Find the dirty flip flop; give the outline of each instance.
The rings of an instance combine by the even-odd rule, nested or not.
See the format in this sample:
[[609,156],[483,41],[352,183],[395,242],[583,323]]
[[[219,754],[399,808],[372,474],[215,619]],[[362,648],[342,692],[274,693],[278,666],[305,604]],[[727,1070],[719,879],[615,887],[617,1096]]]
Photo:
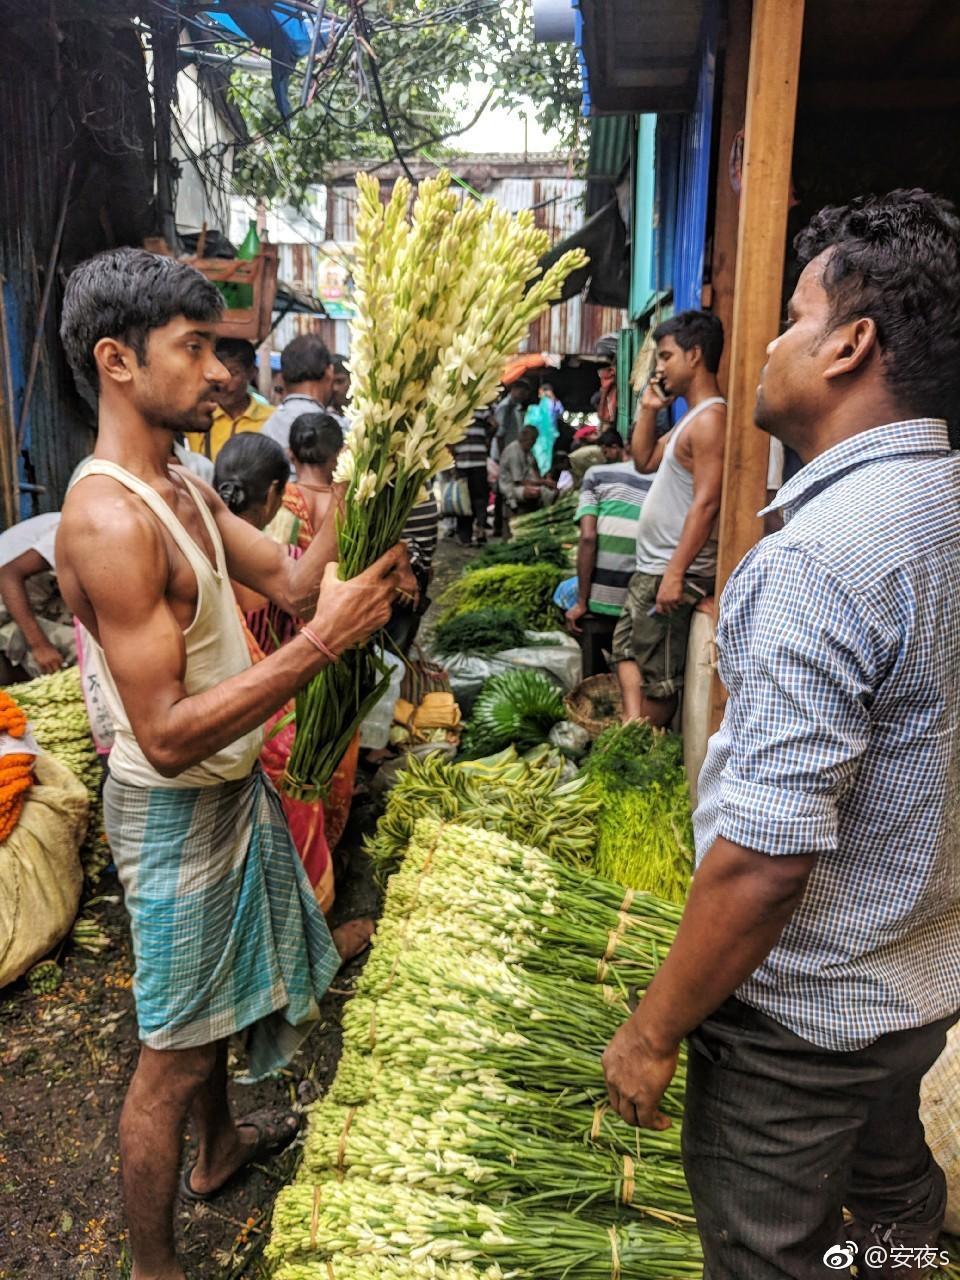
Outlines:
[[180,1194],[183,1199],[192,1202],[205,1202],[213,1199],[237,1179],[248,1171],[251,1165],[261,1159],[277,1155],[292,1143],[299,1133],[302,1125],[302,1116],[296,1112],[274,1107],[267,1107],[251,1113],[236,1121],[236,1128],[252,1128],[257,1135],[244,1162],[218,1186],[204,1193],[197,1192],[192,1186],[191,1178],[197,1162],[185,1166],[180,1177]]

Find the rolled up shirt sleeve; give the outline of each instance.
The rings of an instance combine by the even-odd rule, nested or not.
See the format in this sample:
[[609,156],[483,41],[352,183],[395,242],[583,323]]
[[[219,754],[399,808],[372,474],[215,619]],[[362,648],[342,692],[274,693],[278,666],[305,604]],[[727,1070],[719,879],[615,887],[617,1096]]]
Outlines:
[[871,734],[871,709],[883,667],[886,642],[864,599],[849,591],[804,550],[788,548],[752,561],[733,584],[732,607],[720,637],[721,653],[729,646],[737,687],[731,687],[733,720],[728,726],[730,752],[721,777],[717,834],[739,845],[772,854],[830,853],[838,844],[838,804],[855,777]]

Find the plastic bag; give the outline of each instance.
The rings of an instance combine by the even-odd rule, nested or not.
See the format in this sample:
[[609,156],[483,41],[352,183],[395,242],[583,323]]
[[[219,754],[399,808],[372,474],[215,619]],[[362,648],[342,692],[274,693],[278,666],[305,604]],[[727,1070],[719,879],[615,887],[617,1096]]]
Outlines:
[[36,758],[34,787],[28,792],[17,827],[0,848],[0,988],[17,979],[61,940],[71,928],[78,908],[84,878],[78,852],[86,831],[89,805],[86,789],[73,773],[51,756],[41,752]]
[[557,681],[568,693],[580,683],[582,668],[582,653],[577,642],[563,632],[539,632],[527,631],[527,645],[501,651],[485,657],[468,654],[457,654],[445,657],[441,661],[449,677],[451,690],[464,715],[468,713],[486,681],[492,677],[517,668],[537,670]]
[[391,670],[389,684],[379,700],[374,705],[360,725],[360,748],[365,749],[382,749],[388,745],[390,729],[393,723],[395,704],[400,695],[401,686],[406,666],[404,659],[396,654],[380,651],[378,656]]
[[549,743],[559,748],[564,755],[572,759],[578,759],[585,754],[590,744],[590,737],[586,730],[570,721],[562,721],[552,727],[548,736]]

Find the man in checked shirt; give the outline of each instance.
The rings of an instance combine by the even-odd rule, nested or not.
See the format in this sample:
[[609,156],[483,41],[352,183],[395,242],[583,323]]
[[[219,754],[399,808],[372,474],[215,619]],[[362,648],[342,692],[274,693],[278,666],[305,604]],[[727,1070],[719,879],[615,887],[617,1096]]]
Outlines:
[[709,746],[695,819],[699,863],[675,945],[632,1018],[615,1036],[603,1057],[611,1103],[629,1123],[657,1129],[668,1126],[659,1106],[685,1036],[690,1044],[683,1155],[706,1255],[705,1280],[818,1280],[856,1261],[859,1278],[922,1276],[946,1209],[944,1177],[928,1151],[918,1113],[920,1080],[940,1053],[960,1007],[960,460],[950,449],[947,424],[960,422],[960,219],[950,203],[920,191],[901,191],[821,212],[795,244],[804,269],[790,303],[788,328],[770,344],[757,396],[756,423],[797,452],[805,465],[774,499],[786,525],[749,552],[722,597],[718,635],[721,674],[730,696],[723,725]]

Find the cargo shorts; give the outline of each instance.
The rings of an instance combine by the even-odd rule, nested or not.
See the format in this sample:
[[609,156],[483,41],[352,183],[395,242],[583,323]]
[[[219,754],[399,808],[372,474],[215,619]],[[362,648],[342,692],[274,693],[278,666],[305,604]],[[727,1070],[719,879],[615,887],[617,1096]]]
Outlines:
[[612,660],[614,664],[625,661],[635,661],[640,671],[646,697],[668,700],[682,688],[691,618],[696,606],[713,592],[713,580],[688,576],[684,582],[683,603],[671,614],[655,613],[654,608],[662,576],[637,571],[630,580],[626,601],[612,638]]

